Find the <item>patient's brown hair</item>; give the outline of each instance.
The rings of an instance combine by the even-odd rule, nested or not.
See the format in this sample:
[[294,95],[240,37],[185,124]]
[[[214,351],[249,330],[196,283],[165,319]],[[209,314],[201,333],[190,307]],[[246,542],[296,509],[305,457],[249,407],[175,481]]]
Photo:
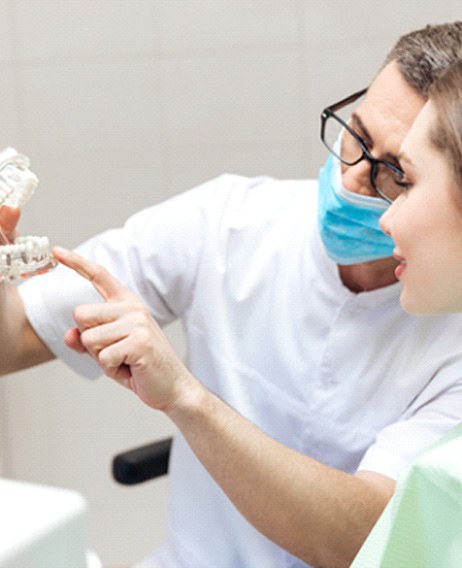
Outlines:
[[429,88],[429,98],[433,105],[436,112],[436,117],[429,131],[429,140],[432,145],[445,156],[453,171],[455,182],[462,198],[462,60],[448,68]]

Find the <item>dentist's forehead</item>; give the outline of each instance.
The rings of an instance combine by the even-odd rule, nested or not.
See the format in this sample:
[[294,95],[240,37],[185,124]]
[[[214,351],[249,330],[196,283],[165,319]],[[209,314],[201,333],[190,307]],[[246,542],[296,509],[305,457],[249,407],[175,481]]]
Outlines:
[[404,79],[396,63],[392,62],[385,67],[376,77],[369,88],[363,101],[355,112],[369,133],[374,144],[382,155],[388,152],[396,156],[403,140],[425,102],[424,98],[412,87]]

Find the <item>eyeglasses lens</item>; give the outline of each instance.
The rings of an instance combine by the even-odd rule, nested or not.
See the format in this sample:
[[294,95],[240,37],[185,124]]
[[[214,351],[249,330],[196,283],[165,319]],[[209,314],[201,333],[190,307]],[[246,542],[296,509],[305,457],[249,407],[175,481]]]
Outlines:
[[403,191],[403,188],[401,182],[402,178],[402,174],[393,170],[384,164],[379,164],[376,171],[376,176],[374,182],[375,187],[391,201],[396,200]]
[[363,150],[358,141],[335,117],[328,117],[325,123],[324,132],[324,142],[332,153],[346,164],[351,165],[359,161],[363,154]]
[[[364,150],[357,138],[334,116],[330,116],[326,118],[324,126],[324,142],[331,152],[346,165],[353,165],[365,158]],[[388,200],[393,201],[401,194],[403,190],[400,184],[401,178],[401,173],[382,163],[371,164],[372,172],[372,180],[374,188],[380,195],[385,196]]]

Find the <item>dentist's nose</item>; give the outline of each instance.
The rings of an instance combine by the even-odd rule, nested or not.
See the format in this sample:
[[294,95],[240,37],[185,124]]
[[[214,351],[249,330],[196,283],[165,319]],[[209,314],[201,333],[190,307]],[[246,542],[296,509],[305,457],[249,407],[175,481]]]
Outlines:
[[346,189],[354,193],[368,196],[377,197],[377,193],[371,185],[371,166],[367,160],[363,160],[360,162],[351,166],[342,165],[342,182],[345,188]]

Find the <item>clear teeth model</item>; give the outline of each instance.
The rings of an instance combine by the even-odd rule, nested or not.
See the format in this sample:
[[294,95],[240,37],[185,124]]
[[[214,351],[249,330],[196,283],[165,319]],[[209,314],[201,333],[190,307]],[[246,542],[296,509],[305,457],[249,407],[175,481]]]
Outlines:
[[[18,237],[11,244],[0,231],[4,244],[0,246],[0,280],[13,280],[19,278],[23,278],[46,272],[54,268],[57,264],[50,251],[50,244],[48,238],[32,236]],[[22,207],[32,196],[38,184],[38,178],[29,169],[30,163],[29,159],[12,148],[8,148],[0,152],[0,206],[6,205],[15,208]]]

